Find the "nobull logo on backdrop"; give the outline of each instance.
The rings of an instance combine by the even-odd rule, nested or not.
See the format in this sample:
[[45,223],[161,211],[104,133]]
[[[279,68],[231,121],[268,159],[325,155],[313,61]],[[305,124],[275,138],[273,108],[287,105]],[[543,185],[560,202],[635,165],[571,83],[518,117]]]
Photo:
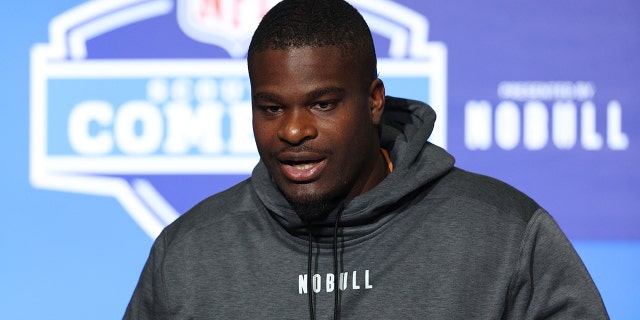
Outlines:
[[[50,22],[50,43],[33,45],[31,56],[31,114],[30,179],[34,187],[114,197],[147,234],[154,238],[169,223],[202,198],[225,188],[248,176],[258,160],[251,124],[250,87],[244,58],[252,33],[263,15],[278,1],[258,0],[117,0],[98,0],[85,3],[59,15]],[[377,42],[380,75],[393,95],[407,96],[431,102],[440,118],[430,141],[446,147],[446,47],[441,43],[428,41],[426,17],[393,1],[349,1],[358,8],[368,22]]]
[[580,150],[597,151],[602,150],[623,151],[629,148],[629,137],[622,129],[623,112],[621,104],[618,100],[612,99],[598,105],[594,102],[596,93],[596,83],[587,81],[505,81],[498,84],[497,89],[498,102],[494,104],[487,100],[469,100],[465,106],[465,146],[470,150],[488,150],[495,148],[510,150],[520,146],[527,150],[534,151],[549,148],[560,150]]

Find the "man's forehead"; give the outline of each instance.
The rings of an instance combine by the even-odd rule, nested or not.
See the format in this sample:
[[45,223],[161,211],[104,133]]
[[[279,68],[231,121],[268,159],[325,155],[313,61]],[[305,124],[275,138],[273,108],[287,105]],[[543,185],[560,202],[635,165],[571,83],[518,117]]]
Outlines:
[[281,48],[269,48],[255,52],[253,57],[276,56],[280,56],[284,57],[288,56],[305,55],[325,55],[329,53],[343,59],[348,57],[347,50],[343,46],[333,45],[324,45],[320,46],[310,45],[305,45],[303,46],[292,46]]
[[291,73],[302,72],[303,68],[317,69],[313,72],[321,73],[336,68],[343,69],[351,73],[358,73],[365,71],[363,63],[344,54],[344,47],[333,46],[313,46],[291,47],[280,49],[267,49],[255,53],[248,63],[250,80],[251,80],[260,73],[274,73],[281,74],[284,68],[289,68]]

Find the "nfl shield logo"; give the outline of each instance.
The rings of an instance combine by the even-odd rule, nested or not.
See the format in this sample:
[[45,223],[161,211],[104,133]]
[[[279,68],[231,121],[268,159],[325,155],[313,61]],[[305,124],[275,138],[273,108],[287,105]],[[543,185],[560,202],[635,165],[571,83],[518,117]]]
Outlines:
[[233,57],[241,57],[245,54],[253,32],[264,15],[279,0],[252,0],[248,1],[238,0],[178,0],[177,13],[178,22],[182,30],[193,39],[222,47]]

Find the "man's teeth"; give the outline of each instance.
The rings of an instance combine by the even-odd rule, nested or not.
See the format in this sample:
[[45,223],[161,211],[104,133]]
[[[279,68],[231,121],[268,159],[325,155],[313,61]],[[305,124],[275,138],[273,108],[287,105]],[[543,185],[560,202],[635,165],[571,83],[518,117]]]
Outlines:
[[292,165],[295,169],[302,170],[306,170],[311,168],[315,165],[312,163],[304,163],[302,164],[292,164]]

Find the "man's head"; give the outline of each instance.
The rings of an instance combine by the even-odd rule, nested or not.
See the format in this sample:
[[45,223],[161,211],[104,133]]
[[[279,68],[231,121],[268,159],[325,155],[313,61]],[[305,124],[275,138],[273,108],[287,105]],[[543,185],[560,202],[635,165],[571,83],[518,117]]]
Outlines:
[[269,50],[283,50],[291,48],[335,46],[341,49],[345,57],[362,66],[369,74],[371,81],[377,77],[377,61],[372,36],[369,28],[364,19],[355,8],[343,0],[286,0],[277,4],[264,16],[253,36],[248,51],[249,72],[251,72],[255,54]]
[[370,31],[360,14],[343,0],[285,0],[268,12],[256,30],[249,49],[248,62],[252,93],[253,127],[259,153],[270,174],[279,188],[301,217],[308,220],[321,217],[341,201],[352,198],[369,190],[379,183],[386,175],[386,165],[379,149],[378,126],[384,106],[384,86],[376,74],[376,58]]

